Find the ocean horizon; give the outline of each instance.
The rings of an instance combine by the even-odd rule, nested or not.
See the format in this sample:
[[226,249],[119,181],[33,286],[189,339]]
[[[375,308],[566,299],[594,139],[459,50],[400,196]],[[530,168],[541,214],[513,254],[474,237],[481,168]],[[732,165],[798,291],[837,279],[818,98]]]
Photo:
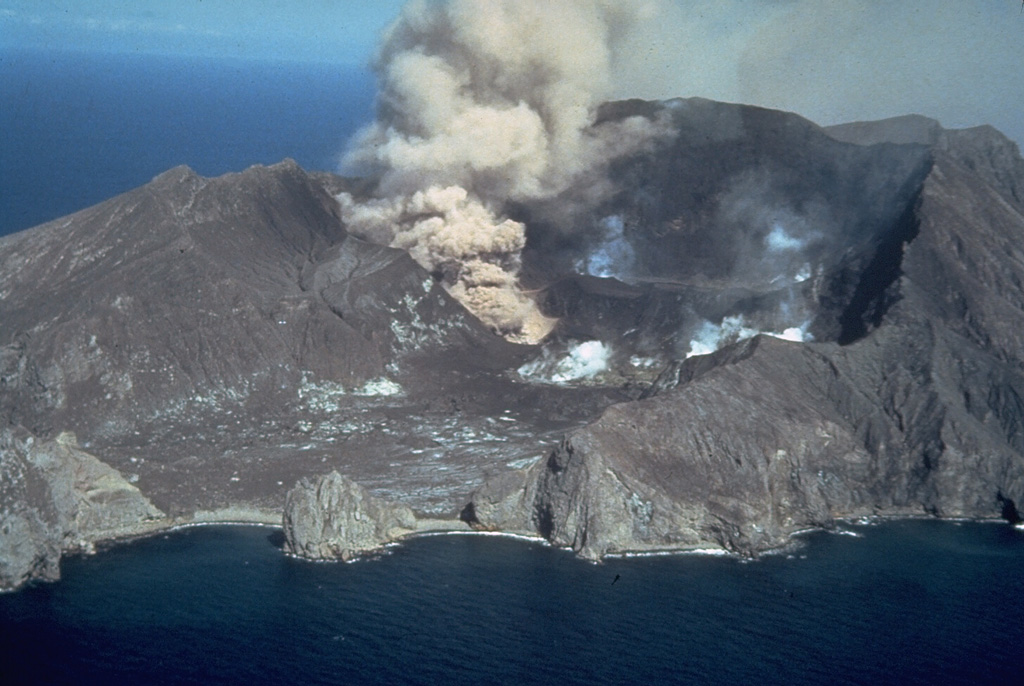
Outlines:
[[213,176],[292,158],[308,170],[336,171],[347,140],[358,128],[372,120],[375,82],[368,66],[265,61],[253,61],[86,52],[0,49],[0,129],[5,133],[0,156],[0,236],[12,233],[70,214],[140,186],[166,170],[184,164],[203,176]]

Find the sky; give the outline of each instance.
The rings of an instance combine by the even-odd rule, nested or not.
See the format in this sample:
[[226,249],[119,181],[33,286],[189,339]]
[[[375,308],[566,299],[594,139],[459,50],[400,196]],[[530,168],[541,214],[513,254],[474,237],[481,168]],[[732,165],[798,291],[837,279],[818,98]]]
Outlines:
[[[619,51],[617,97],[663,98],[692,95],[793,110],[823,125],[915,113],[934,117],[950,128],[990,123],[1024,144],[1024,20],[1020,0],[663,0],[661,7]],[[404,0],[345,1],[337,0],[0,0],[0,46],[29,47],[366,65],[371,61],[379,34],[399,12]]]
[[0,39],[9,47],[57,48],[111,52],[352,64],[368,62],[381,30],[397,15],[405,0],[350,1],[346,0],[0,0]]
[[796,112],[824,125],[916,113],[936,118],[949,129],[991,123],[1024,146],[1024,17],[1021,0],[695,0],[667,3],[667,11],[651,23],[630,49],[632,56],[619,80],[639,97],[668,97],[670,93],[699,95],[713,99],[762,105]]

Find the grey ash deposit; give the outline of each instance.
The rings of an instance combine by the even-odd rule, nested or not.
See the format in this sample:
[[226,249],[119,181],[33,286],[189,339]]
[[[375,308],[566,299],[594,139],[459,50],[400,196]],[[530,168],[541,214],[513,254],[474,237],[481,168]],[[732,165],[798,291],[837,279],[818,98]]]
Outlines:
[[[868,123],[828,132],[793,114],[693,100],[607,105],[601,116],[671,122],[673,134],[650,149],[626,151],[608,167],[614,190],[561,224],[553,223],[559,195],[510,202],[508,216],[527,227],[519,278],[553,328],[540,344],[512,343],[468,311],[445,280],[399,249],[371,243],[350,234],[337,193],[366,194],[371,183],[305,172],[290,161],[209,180],[179,167],[136,190],[57,221],[0,240],[0,412],[6,431],[0,450],[4,489],[0,510],[4,587],[53,573],[61,550],[86,548],[94,540],[242,512],[279,521],[289,490],[335,471],[376,498],[410,508],[420,520],[463,518],[462,526],[536,533],[594,558],[618,551],[716,546],[752,554],[783,543],[792,531],[864,515],[1013,516],[1024,494],[1024,164],[1015,146],[991,128],[949,131],[926,119]],[[89,470],[54,467],[68,457]]]

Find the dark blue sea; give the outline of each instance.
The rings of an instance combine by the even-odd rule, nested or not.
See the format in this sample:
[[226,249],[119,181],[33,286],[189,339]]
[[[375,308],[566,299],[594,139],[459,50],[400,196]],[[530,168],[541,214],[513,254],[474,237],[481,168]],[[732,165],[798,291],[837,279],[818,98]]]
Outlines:
[[366,67],[278,62],[215,61],[185,58],[51,51],[0,49],[0,235],[27,228],[89,206],[148,182],[157,174],[184,163],[206,177],[241,170],[255,163],[271,164],[290,156],[308,170],[334,170],[347,137],[372,118],[374,80]]
[[904,521],[848,529],[854,535],[810,534],[792,551],[755,560],[693,555],[619,559],[595,566],[562,550],[506,538],[460,535],[423,537],[395,547],[380,558],[352,563],[313,563],[284,557],[270,528],[199,527],[122,545],[97,555],[66,560],[63,581],[0,597],[0,681],[6,684],[557,684],[1019,684],[1022,665],[1024,533],[1007,525]]

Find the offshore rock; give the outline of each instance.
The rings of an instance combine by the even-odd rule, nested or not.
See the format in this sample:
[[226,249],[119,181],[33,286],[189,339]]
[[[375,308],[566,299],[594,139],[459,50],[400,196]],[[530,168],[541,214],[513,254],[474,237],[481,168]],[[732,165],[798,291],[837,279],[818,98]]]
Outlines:
[[60,559],[64,552],[92,551],[96,542],[144,531],[148,525],[162,518],[163,514],[117,471],[77,447],[74,436],[65,432],[52,440],[40,440],[23,430],[5,430],[0,435],[0,591],[15,588],[33,579],[54,580],[60,577]]
[[333,559],[349,560],[363,553],[375,550],[411,532],[416,526],[415,516],[410,508],[373,497],[358,484],[334,471],[327,475],[311,479],[304,478],[287,494],[283,519],[285,549],[292,554],[312,559],[324,560]]
[[537,534],[538,528],[531,514],[536,495],[536,480],[527,478],[531,470],[517,470],[499,474],[487,480],[484,485],[473,493],[469,501],[460,514],[460,519],[477,531],[496,531],[533,535]]

